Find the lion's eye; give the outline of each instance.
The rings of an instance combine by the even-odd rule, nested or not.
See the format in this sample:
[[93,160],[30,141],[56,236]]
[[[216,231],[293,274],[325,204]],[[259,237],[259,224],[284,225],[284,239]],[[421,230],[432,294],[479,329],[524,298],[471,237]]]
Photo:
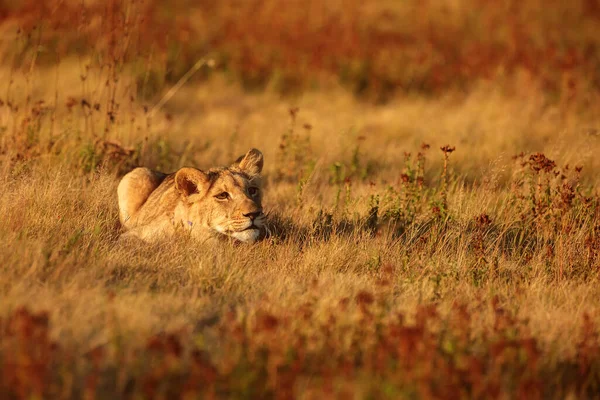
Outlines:
[[258,194],[258,188],[254,187],[250,187],[249,189],[248,187],[248,192],[250,196],[254,196]]
[[225,200],[230,198],[230,197],[229,193],[225,192],[223,192],[217,195],[214,197],[220,200]]

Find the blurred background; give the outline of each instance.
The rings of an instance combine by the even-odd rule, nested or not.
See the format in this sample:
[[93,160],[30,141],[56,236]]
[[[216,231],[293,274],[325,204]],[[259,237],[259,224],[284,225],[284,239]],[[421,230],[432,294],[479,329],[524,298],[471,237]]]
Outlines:
[[[251,147],[259,147],[273,160],[289,140],[290,118],[309,145],[304,149],[329,165],[351,157],[360,139],[374,170],[397,162],[404,151],[415,151],[424,141],[438,148],[446,144],[458,146],[455,168],[466,176],[491,164],[503,166],[516,153],[542,151],[565,162],[595,167],[594,151],[598,150],[598,96],[600,85],[600,0],[513,0],[367,0],[206,0],[202,1],[130,0],[0,0],[0,80],[0,100],[9,107],[0,110],[0,152],[14,159],[29,159],[52,151],[86,171],[112,163],[121,171],[139,163],[169,170],[187,163],[228,162]],[[201,63],[213,59],[213,68]],[[288,111],[299,107],[298,117]]]
[[[167,84],[175,82],[192,67],[199,58],[209,55],[219,61],[215,73],[222,73],[251,90],[270,87],[285,94],[319,87],[330,82],[340,83],[355,95],[374,101],[386,101],[392,96],[412,93],[434,95],[447,90],[466,90],[479,80],[502,81],[521,73],[537,83],[550,95],[565,100],[587,91],[597,91],[600,87],[600,2],[596,0],[561,1],[557,0],[441,0],[437,1],[397,0],[206,0],[202,1],[130,0],[1,0],[0,19],[2,26],[2,60],[29,63],[32,49],[39,65],[53,64],[66,57],[92,55],[101,58],[114,58],[136,71],[141,96],[153,96]],[[21,33],[12,32],[15,26],[21,27]],[[206,79],[206,72],[195,79]]]

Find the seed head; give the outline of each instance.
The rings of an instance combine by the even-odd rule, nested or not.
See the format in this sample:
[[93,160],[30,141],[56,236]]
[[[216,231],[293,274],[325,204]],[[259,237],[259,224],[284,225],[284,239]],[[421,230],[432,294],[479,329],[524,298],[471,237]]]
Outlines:
[[440,148],[444,153],[451,153],[455,151],[455,147],[454,146],[446,145]]
[[542,153],[535,153],[529,157],[529,164],[531,169],[537,173],[539,173],[539,171],[543,171],[547,173],[553,170],[556,165],[554,161],[549,159]]
[[486,214],[482,214],[478,216],[475,219],[477,226],[482,228],[487,226],[491,224],[492,222],[491,218]]

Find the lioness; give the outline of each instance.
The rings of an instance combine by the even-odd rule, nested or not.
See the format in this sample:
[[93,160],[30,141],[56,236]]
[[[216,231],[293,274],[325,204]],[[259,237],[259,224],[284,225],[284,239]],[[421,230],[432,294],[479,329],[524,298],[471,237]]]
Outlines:
[[202,240],[221,237],[230,237],[242,242],[252,243],[264,237],[266,231],[265,220],[261,204],[262,197],[260,173],[263,167],[263,155],[258,149],[251,149],[229,167],[213,168],[205,172],[194,168],[184,167],[171,174],[166,174],[145,168],[137,168],[125,175],[118,185],[118,199],[121,223],[126,232],[123,237],[136,237],[148,241],[172,235],[180,229],[188,230],[192,237]]

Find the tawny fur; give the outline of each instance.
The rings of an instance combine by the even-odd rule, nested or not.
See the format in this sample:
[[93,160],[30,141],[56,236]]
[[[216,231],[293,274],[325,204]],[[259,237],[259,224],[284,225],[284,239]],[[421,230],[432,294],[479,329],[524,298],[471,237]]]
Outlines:
[[124,237],[136,237],[146,241],[151,241],[171,236],[178,232],[188,232],[195,238],[203,240],[228,237],[243,242],[254,242],[265,236],[265,217],[262,211],[262,183],[260,174],[263,166],[262,152],[252,149],[231,166],[222,168],[213,168],[205,172],[194,168],[183,168],[170,175],[144,168],[137,168],[123,177],[117,189],[121,224],[125,231]]

